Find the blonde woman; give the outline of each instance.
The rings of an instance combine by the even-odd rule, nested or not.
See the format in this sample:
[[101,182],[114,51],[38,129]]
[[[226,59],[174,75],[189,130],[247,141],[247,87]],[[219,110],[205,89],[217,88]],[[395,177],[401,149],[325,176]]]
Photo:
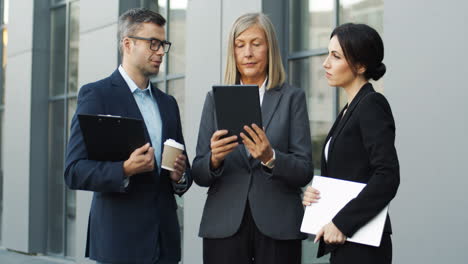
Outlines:
[[[245,132],[251,136],[252,140],[243,133],[223,138],[227,134],[227,130],[218,130],[216,126],[213,97],[211,91],[207,94],[202,115],[195,158],[193,163],[192,174],[197,184],[209,188],[200,227],[199,235],[203,238],[203,255],[205,264],[245,264],[249,263],[292,264],[301,263],[301,241],[306,236],[299,231],[303,212],[301,201],[301,188],[311,180],[313,173],[310,130],[304,91],[290,86],[285,81],[285,74],[274,29],[271,22],[263,13],[241,15],[234,23],[229,36],[225,77],[225,84],[243,84],[258,85],[264,128],[245,123]],[[237,143],[237,137],[242,137],[243,145]]]

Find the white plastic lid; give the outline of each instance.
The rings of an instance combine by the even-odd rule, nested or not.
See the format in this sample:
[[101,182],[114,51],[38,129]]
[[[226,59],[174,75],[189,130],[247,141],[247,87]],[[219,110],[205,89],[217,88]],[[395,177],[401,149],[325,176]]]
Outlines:
[[167,139],[164,143],[164,145],[166,145],[177,148],[183,150],[185,149],[183,144],[181,144],[176,141],[172,139]]

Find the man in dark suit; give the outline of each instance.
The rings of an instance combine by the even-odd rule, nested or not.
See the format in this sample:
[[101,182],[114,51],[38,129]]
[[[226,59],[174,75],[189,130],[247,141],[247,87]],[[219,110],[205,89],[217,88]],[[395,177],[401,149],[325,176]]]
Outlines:
[[[178,105],[174,98],[162,92],[151,84],[149,77],[158,74],[164,54],[169,51],[171,43],[165,40],[165,19],[160,15],[146,9],[132,9],[123,14],[119,19],[120,48],[122,56],[122,65],[110,76],[102,80],[85,85],[80,89],[77,109],[71,125],[71,133],[65,167],[65,180],[70,189],[88,190],[94,192],[89,219],[86,256],[101,263],[154,263],[161,264],[178,263],[180,259],[180,231],[176,213],[177,205],[173,194],[182,195],[190,186],[192,182],[189,165],[185,153],[180,155],[175,162],[175,171],[170,172],[161,168],[162,143],[170,138],[184,144]],[[127,160],[115,162],[89,160],[77,117],[78,114],[108,114],[140,119],[144,120],[147,144],[135,150]]]

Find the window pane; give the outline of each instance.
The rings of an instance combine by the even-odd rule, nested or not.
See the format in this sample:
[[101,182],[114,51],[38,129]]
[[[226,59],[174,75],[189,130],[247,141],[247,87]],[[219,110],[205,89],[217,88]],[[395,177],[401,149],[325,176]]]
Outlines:
[[174,96],[177,101],[179,108],[182,125],[184,128],[184,115],[185,95],[185,79],[176,79],[178,80],[174,80],[168,81],[167,93],[173,96]]
[[[367,24],[376,29],[378,33],[382,36],[383,32],[383,20],[384,0],[341,0],[339,12],[340,12],[340,24],[351,22],[356,23],[362,23]],[[347,100],[345,92],[341,89],[339,89],[339,109],[341,109],[347,104]],[[378,81],[371,81],[376,91],[380,92],[384,92],[384,82],[382,78]]]
[[68,78],[68,91],[71,93],[76,93],[78,84],[78,72],[79,38],[79,15],[80,9],[79,2],[74,2],[70,4],[70,18],[69,31],[70,29],[69,36],[69,47],[68,54],[69,58],[68,65],[68,69],[69,73]]
[[0,64],[1,62],[0,69],[0,105],[3,106],[4,104],[4,94],[5,88],[4,90],[5,84],[5,73],[7,61],[7,49],[5,41],[8,39],[7,36],[7,30],[6,25],[0,32],[1,36],[0,59]]
[[[66,188],[66,228],[67,232],[66,241],[66,255],[72,257],[76,256],[75,250],[76,244],[75,245],[76,237],[76,232],[75,234],[76,226],[76,191]],[[68,117],[66,131],[67,129],[67,137],[69,137],[70,126],[72,118],[76,110],[77,104],[77,98],[73,98],[68,100],[68,111],[67,115]]]
[[318,170],[320,169],[321,152],[325,138],[334,121],[336,111],[335,110],[335,88],[330,88],[327,83],[325,76],[325,72],[322,66],[325,55],[299,60],[291,61],[290,64],[290,79],[293,85],[301,88],[305,90],[307,99],[313,148],[313,158],[314,168]]
[[168,54],[169,62],[169,74],[176,73],[185,73],[185,54],[186,22],[185,24],[186,18],[187,0],[172,0],[170,4],[169,25],[168,40],[172,42],[171,50]]
[[[310,121],[310,126],[312,138],[313,161],[316,175],[320,175],[320,163],[324,141],[333,123],[335,115],[335,89],[328,86],[325,76],[325,72],[322,66],[325,55],[307,58],[300,60],[290,61],[290,71],[289,75],[291,84],[305,90],[308,107],[308,113]],[[313,243],[313,238],[302,241],[303,253],[302,264],[323,263],[327,263],[328,255],[317,260],[316,256],[318,245]]]
[[66,46],[66,7],[64,6],[59,8],[51,10],[51,58],[50,62],[51,66],[50,91],[50,95],[54,96],[57,95],[64,94],[65,90],[65,68],[66,54],[65,50]]
[[347,22],[360,23],[368,24],[374,28],[381,34],[383,33],[383,20],[384,0],[341,0],[339,12],[340,12],[340,24],[347,23]]
[[[174,80],[168,81],[167,93],[175,97],[177,101],[179,107],[182,126],[184,129],[184,101],[185,95],[184,97],[185,85],[185,79],[178,79]],[[177,195],[175,195],[176,201],[178,206],[177,215],[181,230],[181,241],[183,241],[184,231],[183,221],[184,217],[184,198]]]
[[[143,1],[141,6],[143,7],[159,13],[159,8],[157,0],[143,0]],[[161,15],[162,15],[164,16],[165,15],[161,13]]]
[[64,157],[65,141],[64,134],[65,130],[64,109],[64,101],[60,100],[60,101],[51,102],[49,108],[49,155],[48,204],[48,252],[55,254],[63,254],[63,247],[64,243],[63,239],[64,231],[64,188],[63,171]]
[[[2,241],[1,231],[2,223],[3,203],[3,166],[2,159],[3,161],[2,155],[2,151],[0,151],[0,241]],[[4,112],[2,109],[0,112],[0,150],[2,149],[3,141],[2,143],[3,125],[3,120]]]
[[51,0],[52,5],[53,4],[58,4],[63,3],[67,0]]
[[289,0],[289,48],[290,52],[293,52],[327,47],[330,34],[333,28],[335,16],[334,15],[334,0],[315,0],[303,1]]
[[66,189],[66,229],[67,233],[66,240],[67,244],[66,245],[66,255],[71,257],[75,257],[76,255],[75,251],[76,243],[75,244],[76,238],[76,193],[74,190]]
[[171,0],[154,0],[154,2],[158,2],[158,13],[162,15],[165,18],[167,18],[167,4],[166,2]]

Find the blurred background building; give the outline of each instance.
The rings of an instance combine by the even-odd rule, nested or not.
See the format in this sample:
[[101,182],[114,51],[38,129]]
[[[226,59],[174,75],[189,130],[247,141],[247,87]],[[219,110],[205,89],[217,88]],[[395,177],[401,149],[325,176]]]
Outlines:
[[[180,106],[189,159],[194,159],[199,123],[205,95],[212,85],[222,83],[228,33],[232,23],[239,16],[248,12],[263,12],[269,15],[275,25],[288,78],[288,82],[306,91],[313,145],[314,164],[318,176],[322,143],[338,112],[346,104],[342,92],[327,85],[322,64],[327,52],[329,36],[335,26],[347,22],[365,23],[374,27],[383,36],[386,52],[387,75],[374,85],[387,96],[393,109],[397,127],[397,145],[401,166],[401,188],[390,209],[394,228],[394,263],[466,263],[468,208],[467,195],[468,121],[465,101],[468,96],[465,78],[468,74],[468,58],[466,47],[468,41],[467,18],[468,2],[460,0],[435,1],[371,0],[101,0],[0,0],[0,148],[0,247],[25,253],[45,255],[85,263],[84,254],[88,216],[92,193],[67,190],[63,180],[64,158],[71,118],[76,108],[77,92],[82,85],[109,76],[119,64],[117,32],[117,17],[131,7],[146,7],[160,13],[167,18],[167,39],[173,43],[159,75],[152,80],[160,89],[175,96]],[[202,211],[206,196],[206,189],[195,186],[182,198],[178,200],[183,236],[183,264],[202,264],[202,241],[197,235]],[[328,263],[328,258],[315,259],[316,246],[311,239],[303,241],[303,264]]]

